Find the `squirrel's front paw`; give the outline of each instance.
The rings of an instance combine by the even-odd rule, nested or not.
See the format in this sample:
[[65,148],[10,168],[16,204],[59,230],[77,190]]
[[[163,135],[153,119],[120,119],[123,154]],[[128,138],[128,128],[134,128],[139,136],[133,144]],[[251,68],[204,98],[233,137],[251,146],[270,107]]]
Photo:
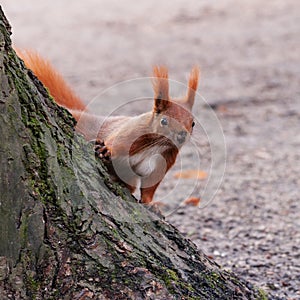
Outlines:
[[94,146],[95,156],[103,160],[110,161],[111,159],[111,153],[107,147],[106,146],[104,142],[105,141],[99,140],[101,139],[96,139],[96,140],[89,141],[94,144]]

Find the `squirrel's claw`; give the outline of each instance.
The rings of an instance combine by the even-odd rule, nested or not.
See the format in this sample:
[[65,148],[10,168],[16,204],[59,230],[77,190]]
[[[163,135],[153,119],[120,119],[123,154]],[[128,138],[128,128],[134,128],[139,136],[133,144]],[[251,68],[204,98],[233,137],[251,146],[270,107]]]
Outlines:
[[110,161],[111,159],[111,153],[109,149],[106,147],[105,142],[99,139],[95,139],[97,140],[93,140],[89,142],[94,144],[94,146],[95,156],[103,160]]

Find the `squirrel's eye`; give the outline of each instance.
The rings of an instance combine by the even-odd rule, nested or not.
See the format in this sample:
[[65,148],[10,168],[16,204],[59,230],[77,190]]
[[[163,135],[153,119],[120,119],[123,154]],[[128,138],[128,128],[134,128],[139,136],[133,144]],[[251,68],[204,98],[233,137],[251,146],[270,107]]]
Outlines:
[[195,122],[193,120],[192,125],[193,128],[195,126]]
[[168,125],[168,121],[167,118],[163,117],[160,122],[162,126],[164,126]]

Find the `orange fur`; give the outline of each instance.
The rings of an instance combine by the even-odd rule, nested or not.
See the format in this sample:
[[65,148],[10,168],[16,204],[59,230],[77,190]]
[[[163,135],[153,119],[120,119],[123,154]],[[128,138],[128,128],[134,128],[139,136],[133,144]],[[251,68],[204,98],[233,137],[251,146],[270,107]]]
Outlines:
[[[199,70],[196,66],[192,69],[188,83],[188,92],[185,98],[177,101],[170,99],[169,94],[168,71],[166,67],[153,67],[154,110],[135,117],[118,116],[105,118],[85,112],[85,106],[66,83],[63,78],[52,66],[48,61],[40,57],[37,53],[28,51],[18,51],[18,55],[23,59],[27,67],[31,69],[47,88],[58,104],[68,108],[77,121],[76,130],[85,136],[86,140],[100,140],[100,144],[104,145],[105,153],[110,153],[111,160],[108,165],[108,169],[113,179],[124,184],[133,193],[140,181],[141,202],[150,203],[158,186],[165,175],[175,162],[179,150],[192,132],[193,118],[191,111],[193,105],[199,77]],[[149,168],[152,157],[159,153],[164,160],[164,164],[159,160],[155,161],[153,169]]]
[[195,93],[197,89],[199,79],[200,71],[198,66],[194,66],[192,70],[191,71],[188,83],[188,87],[187,100],[188,103],[190,108],[192,107],[194,103]]
[[59,105],[63,106],[69,109],[79,110],[81,111],[85,110],[85,105],[83,102],[74,92],[68,85],[60,73],[56,71],[49,61],[43,58],[37,53],[33,51],[24,51],[16,50],[18,56],[22,58],[27,68],[31,69],[34,73],[49,91],[51,95]]
[[155,66],[153,69],[153,74],[154,78],[152,82],[153,83],[154,95],[154,99],[167,100],[169,100],[169,92],[168,73],[168,69],[164,66]]
[[198,66],[194,66],[192,70],[191,71],[188,84],[190,90],[191,88],[194,91],[196,91],[198,86],[199,77],[200,73],[200,70]]

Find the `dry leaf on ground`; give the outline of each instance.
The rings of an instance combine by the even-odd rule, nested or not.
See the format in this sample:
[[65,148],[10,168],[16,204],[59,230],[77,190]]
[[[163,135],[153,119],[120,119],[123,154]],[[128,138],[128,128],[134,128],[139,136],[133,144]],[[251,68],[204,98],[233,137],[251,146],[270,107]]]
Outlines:
[[200,198],[195,197],[191,197],[187,199],[183,202],[183,203],[187,205],[196,206],[198,206],[201,200]]
[[205,171],[201,170],[183,170],[185,171],[180,171],[175,173],[174,176],[175,178],[180,179],[180,178],[185,179],[195,179],[202,180],[206,179],[208,175]]

